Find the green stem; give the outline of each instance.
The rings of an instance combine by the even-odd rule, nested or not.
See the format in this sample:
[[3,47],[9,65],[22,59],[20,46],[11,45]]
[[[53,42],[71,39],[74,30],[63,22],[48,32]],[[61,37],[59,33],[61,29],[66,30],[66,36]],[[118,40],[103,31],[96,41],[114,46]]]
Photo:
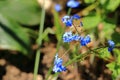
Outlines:
[[47,74],[46,79],[44,80],[48,80],[48,79],[52,71],[53,66],[51,66],[48,71]]
[[86,15],[87,14],[94,9],[99,5],[99,2],[97,0],[95,3],[89,6],[82,11],[82,15]]
[[40,46],[42,42],[42,36],[44,25],[45,15],[45,11],[43,7],[42,9],[41,18],[39,31],[39,35],[38,39],[37,44]]
[[91,51],[92,53],[90,54],[95,53],[97,52],[98,54],[99,52],[95,51],[99,49],[100,48],[96,48],[94,49],[88,49],[90,50],[86,52],[77,56],[73,59],[69,61],[64,65],[67,66],[73,63],[73,62],[77,62],[87,57],[88,55],[88,53],[89,55]]
[[70,14],[72,10],[72,8],[69,8],[67,14],[67,15],[71,15]]
[[40,50],[37,50],[36,55],[35,63],[34,72],[34,79],[32,80],[36,80],[37,75],[38,71],[39,64],[40,58]]
[[[34,66],[34,77],[33,80],[36,80],[37,74],[38,73],[39,63],[40,62],[40,47],[42,42],[42,33],[43,33],[43,28],[44,28],[44,21],[45,21],[45,10],[44,10],[44,7],[42,8],[42,13],[41,13],[41,20],[40,19],[39,36],[37,40],[37,43],[39,47],[38,48],[36,53],[36,58],[35,58],[35,66]],[[43,6],[44,6],[44,2],[43,2]],[[44,0],[43,0],[44,1]]]
[[67,66],[73,63],[74,62],[78,62],[76,61],[81,60],[88,56],[88,55],[90,51],[88,52],[87,52],[78,56],[77,56],[73,59],[66,63],[65,66]]
[[73,26],[79,35],[80,35],[80,34],[75,25],[73,23]]

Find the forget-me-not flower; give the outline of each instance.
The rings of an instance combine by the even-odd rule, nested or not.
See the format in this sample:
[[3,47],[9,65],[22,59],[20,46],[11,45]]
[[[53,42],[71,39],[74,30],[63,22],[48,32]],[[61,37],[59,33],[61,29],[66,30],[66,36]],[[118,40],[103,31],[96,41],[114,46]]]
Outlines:
[[115,45],[114,41],[110,40],[108,40],[108,46],[109,44],[108,51],[111,52],[112,51],[115,46]]
[[65,32],[63,35],[63,42],[71,42],[72,40],[72,32],[70,30],[69,32]]
[[67,15],[62,18],[62,22],[65,23],[66,26],[72,26],[73,20],[74,19],[70,18],[72,17]]
[[88,34],[85,38],[83,37],[80,38],[80,40],[81,46],[85,46],[92,41],[91,40],[91,39],[89,35]]
[[62,8],[60,4],[56,4],[54,7],[57,12],[61,11]]
[[63,42],[68,42],[77,41],[81,40],[79,39],[82,37],[77,34],[72,34],[72,32],[70,30],[69,32],[65,32],[63,35]]
[[54,62],[53,72],[59,72],[66,71],[67,70],[65,66],[62,65],[63,61],[61,58],[58,58],[58,54],[56,54]]
[[62,22],[65,23],[66,26],[72,26],[73,24],[73,20],[76,19],[76,20],[80,19],[80,16],[76,14],[75,14],[72,16],[65,15],[62,19]]
[[80,19],[80,16],[76,14],[75,14],[71,17],[74,19]]
[[67,6],[71,8],[77,8],[80,4],[80,2],[75,0],[70,0],[67,2]]
[[72,40],[75,41],[79,41],[81,37],[82,36],[80,36],[76,34],[72,36]]

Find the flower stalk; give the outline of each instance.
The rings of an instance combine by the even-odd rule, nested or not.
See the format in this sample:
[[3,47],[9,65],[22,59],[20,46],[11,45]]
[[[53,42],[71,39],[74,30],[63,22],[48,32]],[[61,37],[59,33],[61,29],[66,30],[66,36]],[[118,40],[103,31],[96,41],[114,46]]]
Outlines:
[[44,26],[45,16],[45,9],[44,8],[45,0],[43,0],[43,5],[42,10],[40,23],[39,30],[39,35],[37,40],[38,48],[36,52],[36,55],[34,69],[34,76],[33,80],[36,80],[37,75],[39,66],[40,58],[40,47],[42,43],[42,35]]

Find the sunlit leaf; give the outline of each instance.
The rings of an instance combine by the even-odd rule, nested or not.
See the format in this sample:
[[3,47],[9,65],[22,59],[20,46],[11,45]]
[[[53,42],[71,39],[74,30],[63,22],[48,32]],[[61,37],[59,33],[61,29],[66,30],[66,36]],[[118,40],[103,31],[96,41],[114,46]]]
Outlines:
[[106,65],[112,72],[112,76],[113,80],[117,80],[117,78],[120,74],[120,50],[116,48],[115,47],[114,52],[115,61],[110,63]]
[[112,76],[113,80],[116,80],[117,77],[120,73],[120,65],[118,63],[114,62],[110,63],[106,65],[112,72]]
[[90,29],[94,28],[98,25],[101,20],[100,15],[93,14],[89,14],[89,15],[83,18],[83,24],[85,29]]
[[103,35],[101,35],[108,39],[111,39],[111,36],[114,31],[115,27],[115,24],[104,21],[103,24],[104,28],[103,29]]
[[98,53],[99,57],[100,57],[104,59],[106,59],[110,58],[111,55],[110,52],[109,53],[107,48],[102,48],[98,50],[99,55]]
[[105,8],[106,10],[113,11],[120,5],[120,0],[102,0],[100,1],[104,9]]
[[120,50],[118,48],[114,48],[114,55],[115,53],[117,63],[119,63],[120,65]]

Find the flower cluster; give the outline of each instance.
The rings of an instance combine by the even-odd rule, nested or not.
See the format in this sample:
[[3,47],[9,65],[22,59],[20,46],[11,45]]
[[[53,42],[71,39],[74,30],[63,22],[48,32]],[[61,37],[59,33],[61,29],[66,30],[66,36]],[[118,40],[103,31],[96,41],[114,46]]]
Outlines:
[[[65,34],[63,36],[63,40],[64,42],[79,41],[81,42],[82,41],[81,45],[85,45],[89,42],[91,41],[87,39],[89,38],[84,37],[86,38],[80,36],[77,34],[73,34],[72,31],[67,31],[69,32],[65,32]],[[59,72],[66,71],[67,70],[65,66],[62,65],[63,61],[61,58],[58,58],[58,54],[56,54],[54,62],[53,72],[56,72],[54,73]],[[79,15],[76,14],[72,16],[67,15],[62,18],[62,21],[65,25],[70,27],[73,26],[73,20],[77,20],[81,18]],[[67,3],[67,6],[71,8],[75,8],[79,6],[81,4],[77,1],[73,0],[69,0]],[[58,4],[56,4],[55,7],[54,7],[57,12],[59,12],[61,10],[61,6]],[[80,25],[82,25],[82,22],[80,22]]]
[[[78,32],[77,34],[73,34],[72,31],[67,31],[69,32],[65,32],[63,35],[63,42],[67,42],[78,41],[80,42],[81,46],[85,46],[92,41],[91,40],[91,39],[89,35],[88,35],[85,37],[78,35]],[[68,15],[63,17],[62,20],[63,23],[65,23],[65,25],[71,27],[72,26],[77,27],[73,25],[73,20],[77,20],[80,19],[80,16],[76,14],[72,16],[68,16]],[[81,24],[83,26],[82,22],[80,22],[80,26]]]
[[62,65],[63,61],[61,58],[58,58],[58,54],[56,54],[54,62],[53,72],[59,72],[66,71],[66,68]]
[[91,40],[91,39],[89,35],[88,35],[85,37],[79,36],[78,34],[74,34],[74,36],[70,30],[69,32],[65,32],[63,35],[63,42],[69,42],[76,41],[80,41],[81,45],[81,46],[85,46],[92,41]]
[[[82,31],[79,32],[79,29],[80,31],[83,27],[82,28],[83,24],[79,19],[82,18],[77,14],[75,14],[71,16],[67,15],[65,15],[62,19],[62,21],[66,26],[69,31],[65,32],[62,37],[64,43],[69,43],[71,42],[76,43],[76,42],[80,44],[80,46],[87,46],[85,47],[89,49],[89,50],[88,52],[84,53],[83,53],[83,57],[84,59],[86,56],[84,57],[84,55],[85,53],[85,55],[89,53],[90,50],[91,52],[100,53],[96,50],[98,49],[91,49],[88,47],[87,47],[88,45],[91,41],[90,35],[82,36],[81,33]],[[59,72],[66,71],[67,70],[65,66],[62,65],[63,61],[62,59],[58,57],[58,54],[56,54],[55,57],[53,71],[53,72],[57,73],[55,72]],[[74,8],[75,8],[79,7],[80,3],[79,1],[75,0],[68,0],[67,5],[67,7]],[[108,51],[112,53],[113,49],[115,48],[115,44],[114,41],[110,40],[108,40]],[[62,7],[58,4],[55,5],[55,9],[57,12],[61,11]],[[79,57],[77,54],[76,56],[78,56],[78,57],[75,58],[73,56],[73,60],[70,61],[74,61],[76,60],[77,62],[77,58],[79,59]],[[75,20],[77,24],[77,21],[76,20],[80,21],[79,25],[76,25],[74,22]],[[82,58],[81,56],[80,54],[80,58]],[[69,10],[68,13],[69,15]]]
[[108,40],[108,46],[109,44],[108,51],[110,52],[114,49],[115,45],[114,41],[110,40]]

